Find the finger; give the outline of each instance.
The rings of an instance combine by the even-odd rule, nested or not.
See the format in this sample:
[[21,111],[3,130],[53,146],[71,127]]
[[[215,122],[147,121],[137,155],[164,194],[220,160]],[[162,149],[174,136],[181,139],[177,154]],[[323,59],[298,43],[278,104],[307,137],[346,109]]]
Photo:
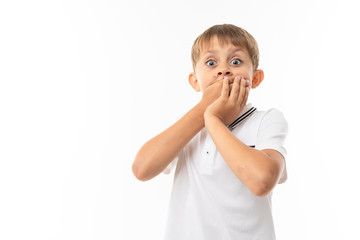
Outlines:
[[246,80],[242,77],[241,76],[240,92],[238,96],[238,104],[241,106],[245,96],[246,92]]
[[244,99],[243,97],[240,107],[241,105],[241,109],[243,109],[247,102],[250,90],[249,82],[247,79],[247,82],[245,86],[245,94]]
[[229,97],[229,81],[227,77],[224,77],[223,82],[222,91],[221,96],[226,99]]
[[240,77],[236,77],[234,80],[232,88],[231,89],[230,96],[229,100],[235,103],[236,103],[238,99],[240,90],[241,80],[240,82]]
[[249,88],[251,87],[251,83],[250,80],[246,80],[246,87],[250,87]]
[[246,87],[248,91],[248,94],[251,88],[251,84],[250,80],[247,80],[247,84]]
[[243,104],[243,107],[242,108],[246,105],[248,98],[250,90],[250,87],[248,86],[244,89],[246,89],[245,92],[246,90],[244,100],[242,104]]

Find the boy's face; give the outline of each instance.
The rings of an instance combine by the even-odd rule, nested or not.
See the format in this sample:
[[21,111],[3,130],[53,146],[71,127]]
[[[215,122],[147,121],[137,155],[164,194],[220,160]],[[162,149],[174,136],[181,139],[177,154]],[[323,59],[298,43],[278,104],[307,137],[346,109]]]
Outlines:
[[220,45],[217,37],[213,37],[207,47],[202,48],[197,62],[195,68],[195,72],[190,74],[189,81],[193,88],[197,91],[204,91],[205,88],[217,81],[219,77],[223,77],[227,76],[229,78],[229,82],[232,83],[236,76],[241,76],[250,81],[252,88],[256,88],[261,82],[263,78],[263,72],[261,69],[254,71],[251,59],[246,49],[237,47],[231,44]]

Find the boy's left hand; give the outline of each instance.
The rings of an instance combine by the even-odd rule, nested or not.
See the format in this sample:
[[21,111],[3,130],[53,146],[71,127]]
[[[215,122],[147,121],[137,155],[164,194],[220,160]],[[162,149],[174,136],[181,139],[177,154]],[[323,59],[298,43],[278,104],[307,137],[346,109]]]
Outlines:
[[221,120],[226,126],[230,124],[240,113],[243,109],[247,102],[248,96],[250,89],[250,84],[249,80],[246,80],[242,77],[237,76],[234,80],[231,88],[229,84],[229,80],[226,76],[223,81],[222,91],[220,97],[211,104],[207,108],[204,114],[205,122],[207,118],[215,117]]

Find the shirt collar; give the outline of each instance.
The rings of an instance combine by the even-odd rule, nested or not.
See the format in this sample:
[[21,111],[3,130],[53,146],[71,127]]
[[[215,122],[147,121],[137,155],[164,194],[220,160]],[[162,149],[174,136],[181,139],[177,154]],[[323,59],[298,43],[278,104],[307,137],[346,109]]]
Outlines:
[[239,118],[241,116],[253,107],[252,103],[249,103],[245,105],[243,109],[239,115]]
[[257,108],[253,107],[251,103],[247,103],[249,104],[245,105],[243,109],[239,115],[232,123],[228,125],[228,128],[231,130],[235,128],[238,125],[246,118],[252,114],[256,109]]

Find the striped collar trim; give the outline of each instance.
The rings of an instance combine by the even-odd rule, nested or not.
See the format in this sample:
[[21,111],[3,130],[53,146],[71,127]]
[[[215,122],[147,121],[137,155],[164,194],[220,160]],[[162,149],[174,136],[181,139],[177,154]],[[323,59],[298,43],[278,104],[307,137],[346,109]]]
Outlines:
[[247,104],[244,109],[238,118],[237,118],[229,125],[228,126],[229,129],[232,130],[238,126],[241,122],[251,115],[256,111],[256,108],[254,107],[250,104]]

